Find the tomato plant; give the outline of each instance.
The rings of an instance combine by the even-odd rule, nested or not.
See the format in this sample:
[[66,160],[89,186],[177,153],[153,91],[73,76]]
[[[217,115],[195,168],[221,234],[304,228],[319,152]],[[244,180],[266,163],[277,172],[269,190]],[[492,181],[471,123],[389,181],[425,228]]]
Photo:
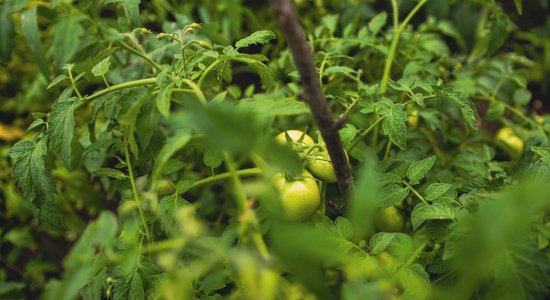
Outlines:
[[546,0],[514,1],[445,0],[199,1],[48,1],[0,0],[0,299],[545,299],[550,297],[550,145],[549,5]]

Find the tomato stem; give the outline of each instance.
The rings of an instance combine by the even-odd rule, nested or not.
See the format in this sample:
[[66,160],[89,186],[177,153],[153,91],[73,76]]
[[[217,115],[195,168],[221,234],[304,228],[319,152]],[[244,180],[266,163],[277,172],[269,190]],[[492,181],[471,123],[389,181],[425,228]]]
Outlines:
[[417,198],[427,205],[429,205],[429,204],[416,190],[415,188],[410,185],[407,181],[403,180],[402,179],[402,183],[412,192],[414,193]]
[[133,172],[133,170],[130,158],[129,150],[127,141],[124,141],[124,148],[125,158],[128,170],[130,182],[132,188],[132,192],[134,197],[134,201],[136,202],[141,221],[142,221],[145,233],[148,243],[151,243],[151,237],[148,226],[145,219],[143,211],[141,205],[142,204],[138,194],[135,182],[135,178]]

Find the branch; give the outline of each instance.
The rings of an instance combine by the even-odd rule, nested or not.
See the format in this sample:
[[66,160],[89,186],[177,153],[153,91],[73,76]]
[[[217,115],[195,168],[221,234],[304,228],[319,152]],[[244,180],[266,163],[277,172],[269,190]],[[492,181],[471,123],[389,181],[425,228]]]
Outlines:
[[289,0],[270,0],[271,6],[279,24],[281,30],[289,46],[300,76],[303,87],[303,97],[308,104],[312,113],[314,119],[326,144],[328,152],[336,173],[339,189],[345,198],[353,184],[353,179],[350,168],[338,131],[338,126],[333,119],[323,92],[319,80],[311,51],[304,32],[292,5]]

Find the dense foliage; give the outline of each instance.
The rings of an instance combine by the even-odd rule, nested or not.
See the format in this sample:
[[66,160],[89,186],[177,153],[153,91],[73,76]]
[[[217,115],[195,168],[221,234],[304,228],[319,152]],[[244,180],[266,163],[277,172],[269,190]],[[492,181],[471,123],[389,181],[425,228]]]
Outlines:
[[[307,105],[300,98],[300,78],[267,1],[189,1],[151,0],[47,1],[3,0],[0,11],[0,299],[225,299],[545,299],[550,293],[550,115],[546,114],[550,93],[550,19],[546,0],[488,0],[294,1],[313,53],[320,81],[334,117],[349,117],[340,132],[356,183],[348,199],[341,197],[325,147]],[[284,130],[301,130],[309,136],[289,136]]]

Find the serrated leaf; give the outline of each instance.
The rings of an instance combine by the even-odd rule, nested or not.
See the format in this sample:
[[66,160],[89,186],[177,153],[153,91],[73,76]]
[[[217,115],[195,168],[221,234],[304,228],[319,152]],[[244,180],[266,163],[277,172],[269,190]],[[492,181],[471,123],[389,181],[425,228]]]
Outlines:
[[96,256],[99,251],[103,251],[104,247],[113,241],[118,230],[118,221],[115,215],[111,212],[107,211],[103,211],[95,221],[89,223],[79,239],[65,258],[63,264],[65,269],[63,276],[62,288],[57,291],[58,295],[52,295],[54,299],[71,299],[76,298],[80,290],[92,279],[102,266],[102,264],[97,262]]
[[180,208],[185,206],[190,205],[187,201],[180,197],[166,196],[160,200],[159,205],[159,215],[161,222],[161,229],[168,234],[175,235],[178,233],[178,229],[179,227],[176,218],[176,213]]
[[193,184],[196,181],[192,180],[182,180],[178,182],[176,186],[176,190],[178,194],[182,194],[184,193],[191,188]]
[[191,139],[192,135],[187,131],[183,131],[176,132],[172,137],[167,140],[165,145],[161,149],[158,155],[153,169],[152,176],[152,184],[154,189],[156,188],[156,184],[159,177],[160,179],[161,172],[165,165],[174,154],[185,146]]
[[71,60],[81,44],[81,36],[84,32],[81,23],[83,16],[79,14],[73,13],[69,15],[61,17],[59,22],[54,27],[54,32],[52,46],[52,51],[55,61],[58,66],[63,66]]
[[275,33],[269,30],[260,30],[262,31],[257,31],[246,37],[240,40],[235,43],[235,47],[238,49],[240,48],[247,47],[254,44],[265,44],[276,37]]
[[353,74],[357,72],[353,69],[345,66],[332,66],[330,67],[329,67],[324,70],[324,75],[326,76],[334,74],[342,73],[343,74]]
[[546,147],[531,146],[531,151],[532,151],[540,156],[541,156],[541,160],[546,164],[550,166],[550,148]]
[[394,104],[389,100],[385,99],[381,107],[380,111],[380,115],[384,117],[382,124],[383,133],[389,137],[391,142],[398,146],[400,149],[404,150],[406,147],[406,115],[403,109],[403,105],[398,103],[399,104]]
[[205,165],[211,168],[216,168],[222,164],[223,158],[223,153],[220,151],[216,149],[209,149],[204,152],[204,154],[203,161]]
[[54,198],[55,188],[53,179],[45,164],[45,157],[47,154],[47,148],[45,138],[37,142],[31,141],[22,141],[15,144],[9,152],[10,157],[16,159],[12,172],[12,178],[16,180],[30,206],[35,208],[34,212],[39,221],[55,229],[62,229],[64,226],[62,217],[57,206],[54,202]]
[[50,83],[47,87],[47,89],[49,89],[54,86],[61,82],[62,81],[69,78],[68,77],[68,76],[64,74],[61,74],[51,81]]
[[129,145],[130,150],[137,160],[139,157],[139,151],[135,137],[135,134],[137,119],[143,105],[150,97],[148,90],[145,88],[138,88],[133,90],[132,90],[119,99],[120,102],[127,102],[131,103],[129,107],[126,107],[126,113],[119,118],[119,122],[122,126],[126,140]]
[[420,106],[424,106],[424,98],[422,94],[420,93],[415,93],[412,97],[411,99],[417,104]]
[[394,276],[401,282],[403,290],[404,290],[402,296],[408,299],[424,299],[429,298],[431,290],[431,286],[429,276],[423,266],[418,263],[416,263],[404,268],[400,268]]
[[114,178],[118,180],[124,180],[128,177],[124,173],[119,170],[110,168],[101,168],[96,170],[91,174],[93,174],[97,176],[102,176]]
[[171,97],[173,85],[173,82],[162,87],[155,99],[156,107],[163,117],[168,118],[170,113]]
[[162,171],[162,174],[165,175],[171,174],[178,171],[184,167],[185,165],[185,163],[179,160],[175,159],[170,159],[165,165]]
[[[409,189],[405,188],[398,184],[388,184],[382,189],[381,194],[380,202],[378,205],[379,207],[384,208],[389,207],[400,202],[406,198],[409,193]],[[400,181],[400,178],[397,179]]]
[[382,27],[386,24],[387,18],[387,14],[385,11],[380,13],[375,16],[369,21],[368,26],[369,30],[375,35],[379,32]]
[[91,71],[94,76],[97,77],[104,76],[109,70],[111,62],[110,61],[110,57],[107,57],[101,61],[93,67]]
[[425,191],[425,199],[429,201],[435,200],[436,199],[447,192],[452,186],[452,184],[446,183],[432,183]]
[[412,242],[411,238],[407,235],[402,233],[391,233],[381,232],[374,235],[370,240],[369,245],[371,248],[371,254],[378,254],[384,251],[392,252],[394,251],[388,251],[388,248],[399,248],[403,246],[407,247]]
[[336,234],[336,236],[340,237],[340,238],[348,240],[352,238],[353,236],[353,226],[351,222],[346,218],[342,217],[337,217],[332,228],[332,232]]
[[411,184],[415,184],[419,183],[420,180],[424,178],[428,171],[430,171],[433,166],[436,159],[435,155],[427,158],[420,161],[417,161],[410,165],[407,171],[407,176],[409,179]]
[[439,203],[434,203],[430,205],[424,203],[420,203],[416,205],[411,214],[411,221],[414,231],[427,220],[450,220],[455,219],[456,215],[456,209],[450,205]]
[[59,100],[53,105],[52,110],[48,119],[48,127],[47,131],[49,148],[60,160],[67,170],[72,170],[71,161],[72,142],[73,140],[75,123],[74,112],[82,103],[77,98],[63,99],[61,95]]
[[155,99],[149,98],[141,107],[140,112],[137,118],[136,123],[136,127],[141,149],[144,150],[148,147],[151,140],[158,126],[157,126],[160,118],[160,114],[156,108]]
[[509,34],[508,28],[509,24],[509,18],[504,12],[496,11],[491,24],[487,47],[488,55],[492,54],[494,52],[503,45]]
[[239,106],[252,110],[256,113],[270,117],[281,116],[290,116],[309,113],[309,109],[305,103],[293,98],[282,98],[277,95],[267,94],[266,95],[260,94],[255,94],[252,99],[244,99],[239,102]]
[[469,100],[464,97],[458,93],[454,92],[444,91],[443,97],[446,97],[455,103],[459,108],[468,126],[472,129],[478,131],[477,123],[476,112],[474,104]]

